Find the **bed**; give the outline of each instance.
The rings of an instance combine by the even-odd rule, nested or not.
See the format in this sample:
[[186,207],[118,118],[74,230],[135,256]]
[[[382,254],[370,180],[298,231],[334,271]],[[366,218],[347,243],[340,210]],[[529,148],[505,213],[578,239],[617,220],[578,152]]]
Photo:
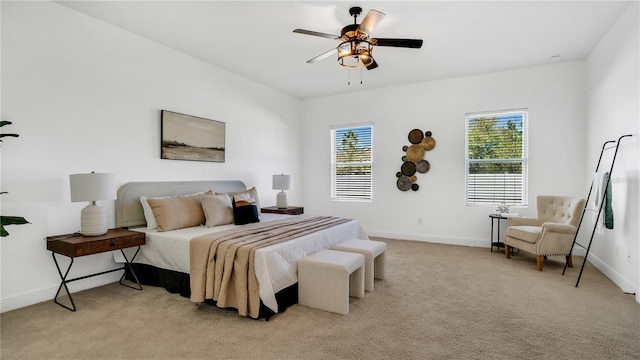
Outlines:
[[[142,284],[163,287],[169,291],[191,298],[195,303],[206,302],[222,307],[235,309],[239,315],[255,318],[268,318],[297,302],[297,261],[319,250],[328,248],[347,239],[368,239],[357,220],[303,215],[259,214],[259,221],[244,225],[226,224],[211,226],[198,225],[173,229],[171,227],[162,229],[159,222],[149,228],[140,197],[151,199],[182,198],[194,194],[206,193],[208,202],[212,195],[228,194],[233,198],[248,194],[255,203],[255,208],[259,210],[259,197],[255,188],[247,189],[243,181],[233,180],[213,181],[137,182],[126,183],[118,189],[116,203],[116,226],[146,233],[146,245],[142,246],[133,264],[134,271]],[[212,288],[200,287],[202,278],[214,277],[216,268],[219,279],[223,273],[220,267],[200,268],[206,263],[221,263],[214,253],[204,256],[207,248],[232,248],[239,253],[252,254],[244,256],[249,264],[249,279],[246,291],[256,294],[246,307],[243,300],[220,300],[220,284]],[[252,242],[240,237],[239,232],[261,237],[264,242],[250,250],[246,250],[243,244]],[[234,293],[242,292],[243,281],[233,281]],[[237,264],[242,256],[228,253],[224,256],[236,256],[226,264]],[[123,255],[114,253],[117,262],[124,262]],[[256,283],[252,289],[251,282],[253,271]],[[239,245],[227,245],[227,241],[233,244],[236,240]],[[208,215],[204,221],[210,225]],[[224,245],[217,244],[224,239]],[[254,297],[259,293],[259,301]]]

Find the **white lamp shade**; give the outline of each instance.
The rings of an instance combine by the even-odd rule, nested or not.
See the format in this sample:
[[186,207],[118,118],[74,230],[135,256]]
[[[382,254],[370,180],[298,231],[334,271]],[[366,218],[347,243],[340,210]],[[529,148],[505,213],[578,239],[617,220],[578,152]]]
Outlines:
[[273,175],[272,189],[275,190],[290,190],[292,187],[292,176],[290,175]]
[[112,200],[116,198],[115,187],[115,175],[108,173],[95,173],[82,174],[74,174],[70,175],[71,202],[91,201],[104,200]]

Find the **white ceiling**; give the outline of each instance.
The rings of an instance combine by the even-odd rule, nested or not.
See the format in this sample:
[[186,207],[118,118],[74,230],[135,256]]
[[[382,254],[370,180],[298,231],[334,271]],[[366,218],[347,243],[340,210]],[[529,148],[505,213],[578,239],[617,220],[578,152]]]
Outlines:
[[[560,55],[559,61],[585,60],[591,50],[621,14],[631,1],[316,1],[56,1],[60,4],[142,36],[298,98],[307,98],[447,78],[549,64],[553,55]],[[353,22],[347,10],[352,6],[363,7],[363,17],[369,9],[376,9],[388,15],[372,33],[372,37],[391,38],[419,38],[425,41],[421,49],[375,47],[373,55],[380,66],[373,70],[347,70],[338,65],[335,56],[310,65],[305,61],[338,45],[337,40],[292,33],[297,28],[339,35],[342,27]],[[346,85],[350,76],[351,85]]]

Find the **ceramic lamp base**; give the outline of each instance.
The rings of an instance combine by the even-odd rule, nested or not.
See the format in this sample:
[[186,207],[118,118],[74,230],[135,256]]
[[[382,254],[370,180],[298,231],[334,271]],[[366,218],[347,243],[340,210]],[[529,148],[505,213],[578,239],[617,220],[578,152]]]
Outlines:
[[105,208],[95,205],[91,204],[84,208],[81,212],[81,234],[85,236],[98,236],[103,235],[107,233],[107,213]]
[[281,192],[277,194],[277,207],[281,209],[285,209],[288,208],[287,198],[287,194],[283,191],[281,191]]

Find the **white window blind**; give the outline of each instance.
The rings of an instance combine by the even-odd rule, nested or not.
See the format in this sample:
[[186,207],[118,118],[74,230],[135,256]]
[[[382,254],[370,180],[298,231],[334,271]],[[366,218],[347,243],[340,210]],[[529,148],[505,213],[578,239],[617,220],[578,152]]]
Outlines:
[[336,128],[330,129],[331,141],[331,198],[337,200],[372,200],[372,125],[357,126]]
[[528,109],[523,109],[485,113],[471,113],[466,115],[466,127],[465,136],[466,150],[465,154],[466,172],[466,205],[507,205],[526,206],[528,195],[527,183],[528,153]]

